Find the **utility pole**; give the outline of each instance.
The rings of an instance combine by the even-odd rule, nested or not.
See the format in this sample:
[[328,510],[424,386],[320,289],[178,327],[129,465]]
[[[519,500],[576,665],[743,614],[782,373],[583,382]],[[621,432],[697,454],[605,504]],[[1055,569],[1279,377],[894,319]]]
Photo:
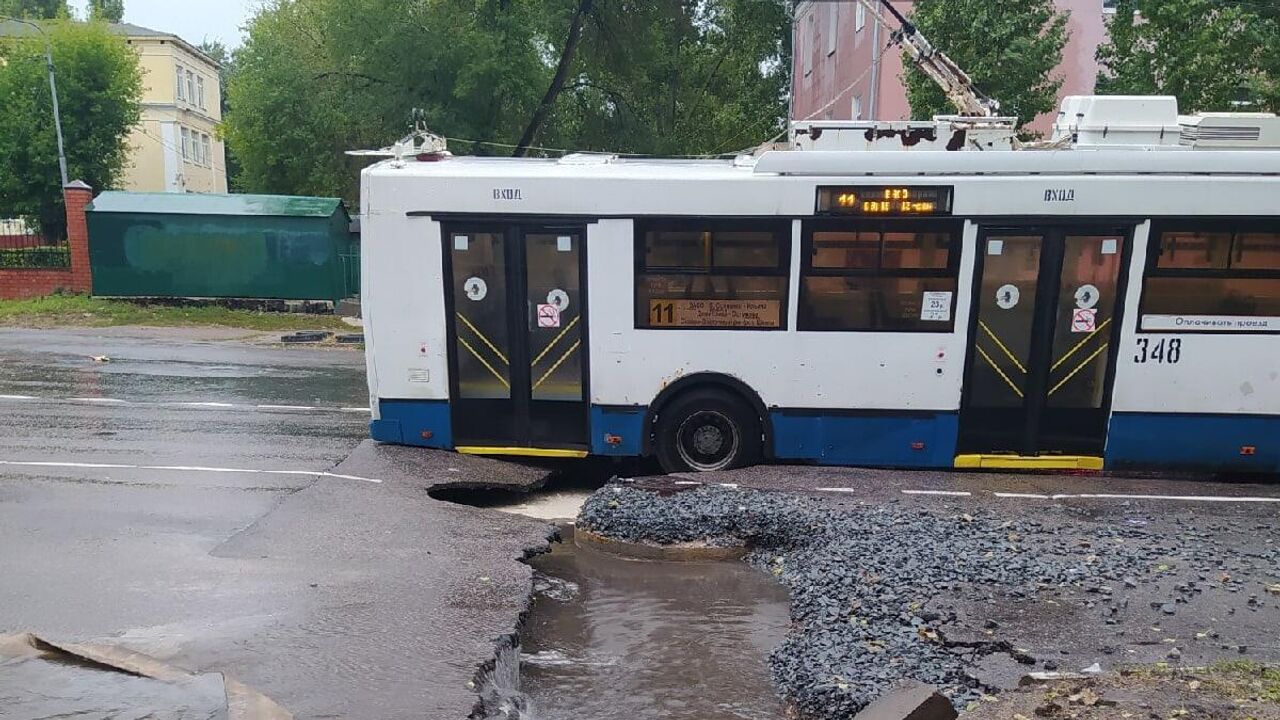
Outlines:
[[22,19],[6,16],[0,16],[0,20],[8,20],[30,26],[39,32],[44,38],[46,46],[46,63],[52,98],[52,104],[57,140],[59,165],[62,185],[64,188],[69,182],[60,115],[59,102],[56,85],[51,41],[46,31],[37,23]]

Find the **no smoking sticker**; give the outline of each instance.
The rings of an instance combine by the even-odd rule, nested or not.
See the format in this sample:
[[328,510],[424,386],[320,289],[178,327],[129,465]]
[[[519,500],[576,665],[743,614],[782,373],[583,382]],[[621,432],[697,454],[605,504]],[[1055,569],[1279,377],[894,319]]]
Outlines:
[[537,326],[540,328],[560,328],[560,311],[555,305],[549,304],[539,304],[537,307]]
[[1082,308],[1073,309],[1072,325],[1071,330],[1074,333],[1090,333],[1096,331],[1096,319],[1097,311],[1094,309]]

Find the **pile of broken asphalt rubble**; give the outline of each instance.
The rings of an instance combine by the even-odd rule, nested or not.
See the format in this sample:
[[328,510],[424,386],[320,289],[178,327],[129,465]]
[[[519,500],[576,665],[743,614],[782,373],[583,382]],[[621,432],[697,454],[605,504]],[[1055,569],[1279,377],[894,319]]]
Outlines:
[[[616,540],[663,545],[691,542],[748,547],[747,562],[776,577],[790,590],[792,630],[770,658],[774,682],[790,707],[803,718],[849,718],[904,681],[918,681],[939,689],[956,708],[974,707],[995,692],[972,673],[973,665],[988,655],[1005,654],[1029,666],[1037,661],[999,637],[998,624],[988,619],[983,630],[958,641],[947,636],[957,626],[960,603],[1030,602],[1043,593],[1069,588],[1090,599],[1084,605],[1107,622],[1127,605],[1126,592],[1151,574],[1167,570],[1170,556],[1186,559],[1184,569],[1193,574],[1179,589],[1199,593],[1195,583],[1229,585],[1222,559],[1196,551],[1185,538],[1170,538],[1140,526],[1095,523],[1071,528],[1072,537],[1089,536],[1089,541],[1063,542],[1062,527],[1022,516],[1012,520],[979,509],[964,513],[889,505],[836,508],[819,500],[787,494],[711,486],[664,494],[616,482],[595,493],[582,508],[576,527]],[[1280,550],[1272,546],[1255,557],[1227,559],[1237,569],[1241,561],[1273,571],[1280,566]]]

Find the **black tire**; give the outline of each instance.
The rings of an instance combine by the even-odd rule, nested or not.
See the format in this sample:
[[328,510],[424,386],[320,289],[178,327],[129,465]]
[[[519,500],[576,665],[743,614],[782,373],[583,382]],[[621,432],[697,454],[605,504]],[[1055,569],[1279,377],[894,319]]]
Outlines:
[[661,408],[656,420],[654,439],[657,459],[666,472],[714,471],[742,467],[756,463],[761,458],[762,438],[761,421],[752,407],[738,396],[721,390],[706,388],[683,393]]

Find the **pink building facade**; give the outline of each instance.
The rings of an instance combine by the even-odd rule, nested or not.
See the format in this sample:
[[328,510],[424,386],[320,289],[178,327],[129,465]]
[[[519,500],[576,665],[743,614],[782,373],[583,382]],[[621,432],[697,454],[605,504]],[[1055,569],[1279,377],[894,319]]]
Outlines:
[[[793,70],[792,119],[858,119],[903,120],[912,118],[903,81],[903,60],[900,48],[887,49],[891,32],[880,25],[854,0],[805,0],[797,4],[793,33]],[[1093,94],[1099,67],[1094,53],[1106,36],[1104,0],[1056,0],[1058,6],[1069,14],[1068,29],[1070,37],[1057,73],[1065,80],[1058,96]],[[1029,127],[1047,134],[1055,117],[1052,113],[1040,116]],[[912,2],[900,0],[894,6],[909,16]]]

